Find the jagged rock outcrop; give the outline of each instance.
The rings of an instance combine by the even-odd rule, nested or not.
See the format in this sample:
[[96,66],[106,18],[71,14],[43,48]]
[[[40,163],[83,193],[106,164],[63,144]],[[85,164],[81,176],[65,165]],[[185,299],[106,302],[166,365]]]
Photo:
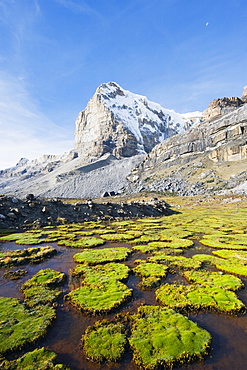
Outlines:
[[[131,173],[128,178],[132,185],[132,189],[164,191],[168,190],[177,192],[183,195],[193,195],[193,194],[207,191],[207,186],[204,190],[201,173],[209,171],[213,174],[214,170],[213,166],[219,167],[223,163],[233,162],[242,169],[239,163],[246,161],[247,165],[247,105],[246,103],[233,111],[214,121],[206,121],[182,134],[179,134],[167,139],[153,149],[136,168],[132,169]],[[201,171],[197,170],[189,171],[189,166],[193,167],[195,162],[201,162]],[[205,175],[209,184],[217,180],[216,171],[213,176],[209,177]],[[190,177],[196,172],[198,176],[193,178],[193,182],[190,181]],[[195,192],[190,192],[193,187],[197,188]],[[174,183],[178,183],[179,187],[174,187]],[[245,164],[245,171],[247,167]]]
[[86,109],[80,113],[76,121],[75,142],[75,150],[79,152],[82,157],[97,159],[105,153],[111,153],[118,158],[123,157],[130,157],[139,154],[145,154],[150,152],[155,145],[161,142],[168,137],[183,131],[194,123],[200,121],[201,117],[200,112],[185,115],[181,115],[171,110],[166,109],[155,103],[149,101],[146,97],[132,93],[122,88],[114,82],[109,82],[98,87],[94,95],[88,103]]
[[246,104],[247,102],[247,86],[245,86],[243,91],[242,98],[241,96],[242,102],[243,100]]
[[227,98],[226,97],[222,98],[216,99],[211,102],[206,110],[204,110],[203,115],[204,121],[211,121],[221,117],[222,116],[229,113],[244,104],[243,100],[237,97],[229,97]]

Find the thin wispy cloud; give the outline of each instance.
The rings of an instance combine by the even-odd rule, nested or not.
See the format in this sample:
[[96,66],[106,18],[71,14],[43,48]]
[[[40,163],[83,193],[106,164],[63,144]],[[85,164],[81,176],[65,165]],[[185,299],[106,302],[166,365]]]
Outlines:
[[241,96],[241,89],[245,85],[247,51],[245,47],[246,1],[225,2],[224,6],[215,7],[213,0],[208,3],[191,0],[189,4],[181,0],[144,0],[108,1],[73,0],[0,0],[0,132],[1,136],[0,155],[0,169],[13,164],[21,157],[33,158],[42,154],[57,152],[62,153],[73,147],[74,121],[78,112],[84,108],[98,86],[104,82],[115,81],[127,89],[143,95],[167,108],[183,113],[187,111],[204,110],[214,98],[225,96]]
[[26,32],[28,27],[33,24],[33,23],[40,14],[40,8],[39,4],[37,0],[33,0],[21,2],[17,0],[0,0],[0,22],[10,29],[9,30],[16,34],[18,31],[20,38]]
[[26,157],[29,159],[37,158],[44,154],[61,154],[65,151],[70,151],[73,147],[73,133],[54,124],[49,118],[42,114],[19,80],[5,74],[0,74],[0,126],[1,144],[0,149],[1,169],[12,166],[22,157]]
[[96,15],[100,14],[97,12],[84,1],[80,1],[78,2],[71,0],[56,0],[59,4],[65,7],[75,13],[92,13]]

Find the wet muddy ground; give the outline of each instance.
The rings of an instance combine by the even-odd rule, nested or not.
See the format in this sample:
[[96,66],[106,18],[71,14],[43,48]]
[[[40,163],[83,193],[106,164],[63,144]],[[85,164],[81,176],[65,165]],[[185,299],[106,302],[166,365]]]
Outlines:
[[[119,309],[110,314],[94,316],[83,314],[68,303],[61,300],[57,309],[57,317],[44,339],[39,340],[37,344],[25,349],[25,351],[44,346],[58,354],[58,363],[62,363],[68,366],[73,370],[136,370],[137,366],[131,361],[131,354],[128,350],[121,362],[117,364],[96,364],[86,359],[80,344],[80,340],[87,326],[92,325],[95,321],[105,319],[113,320],[116,313],[136,312],[138,307],[143,304],[152,305],[157,305],[155,298],[154,291],[142,291],[137,288],[140,279],[131,274],[126,284],[133,289],[133,296],[131,301],[122,305]],[[213,338],[212,345],[209,355],[201,362],[187,365],[185,369],[194,370],[204,369],[209,370],[221,370],[246,369],[247,359],[247,314],[234,316],[212,313],[200,313],[198,314],[189,314],[188,317],[210,332]],[[20,288],[22,284],[40,270],[45,268],[49,268],[66,273],[68,279],[62,289],[65,295],[71,290],[80,286],[80,280],[70,278],[69,271],[76,265],[73,260],[73,256],[79,249],[60,247],[55,243],[48,243],[58,249],[58,254],[54,257],[37,265],[20,266],[27,270],[28,274],[16,281],[11,281],[2,277],[6,269],[0,269],[0,296],[11,297],[22,299]],[[211,253],[211,249],[203,246],[195,240],[195,247],[185,252],[184,256],[189,257],[196,253]],[[145,259],[150,255],[139,253],[133,253],[127,261],[123,262],[131,268],[134,268],[134,259]],[[177,273],[168,275],[165,281],[171,283],[177,282],[186,284],[184,278]],[[24,246],[19,246],[12,242],[0,245],[1,250],[26,248]],[[247,288],[237,293],[238,297],[247,305]],[[110,247],[129,246],[124,243],[107,243],[102,248]],[[247,287],[247,280],[242,278],[244,282]],[[14,354],[19,357],[22,353]]]

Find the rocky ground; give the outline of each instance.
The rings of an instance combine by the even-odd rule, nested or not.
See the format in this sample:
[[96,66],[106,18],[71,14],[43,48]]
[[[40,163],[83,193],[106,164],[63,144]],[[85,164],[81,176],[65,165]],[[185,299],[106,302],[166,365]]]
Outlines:
[[31,196],[29,199],[23,200],[13,197],[9,197],[4,195],[0,195],[0,229],[14,229],[18,230],[43,227],[49,225],[54,225],[70,223],[77,223],[86,221],[136,218],[148,216],[161,216],[173,213],[168,204],[164,201],[153,198],[149,200],[144,200],[112,203],[109,201],[103,202],[99,202],[88,200],[82,203],[78,202],[74,204],[69,203],[65,203],[58,199],[48,200],[35,199]]
[[23,199],[28,193],[32,193],[36,196],[44,198],[55,198],[53,197],[65,198],[82,199],[99,197],[105,192],[109,192],[113,191],[116,193],[120,192],[124,188],[128,188],[128,182],[126,178],[134,166],[138,164],[144,155],[138,155],[133,157],[118,159],[110,154],[106,154],[100,159],[89,164],[85,164],[79,157],[67,162],[59,161],[45,161],[38,164],[36,160],[26,163],[21,161],[13,168],[6,170],[0,172],[0,193],[10,196],[14,196]]
[[157,192],[165,194],[172,194],[182,196],[193,196],[205,194],[211,195],[231,193],[240,194],[247,194],[247,158],[240,161],[215,162],[209,159],[207,154],[203,153],[191,159],[186,158],[175,161],[167,166],[163,163],[159,166],[149,168],[140,175],[136,170],[132,170],[132,186],[129,188],[131,192],[141,192],[145,191],[152,192]]

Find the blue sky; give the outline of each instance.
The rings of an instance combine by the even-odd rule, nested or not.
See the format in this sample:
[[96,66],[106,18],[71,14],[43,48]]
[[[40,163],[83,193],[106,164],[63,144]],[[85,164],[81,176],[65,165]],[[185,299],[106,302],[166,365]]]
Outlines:
[[181,113],[198,110],[204,110],[212,99],[225,96],[241,96],[243,88],[247,83],[247,0],[200,0],[124,0],[0,0],[0,133],[2,138],[0,148],[0,169],[14,165],[21,157],[36,158],[44,154],[60,154],[73,148],[74,123],[79,111],[83,110],[99,85],[104,82],[115,81],[127,90],[143,95],[165,107]]

